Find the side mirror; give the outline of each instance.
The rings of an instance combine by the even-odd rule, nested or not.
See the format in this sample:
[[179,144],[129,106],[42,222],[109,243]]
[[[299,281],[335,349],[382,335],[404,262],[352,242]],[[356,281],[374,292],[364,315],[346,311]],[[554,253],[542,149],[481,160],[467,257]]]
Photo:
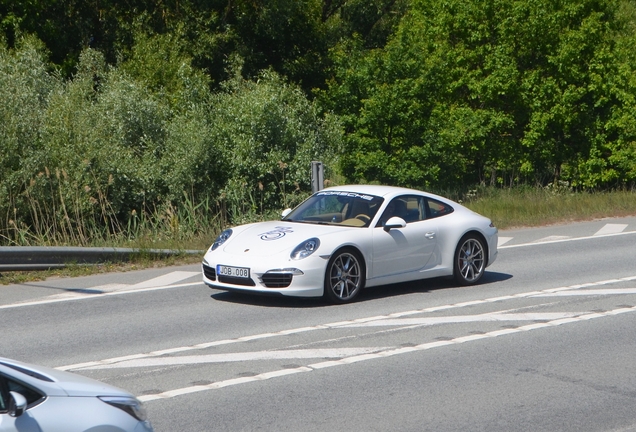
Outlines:
[[12,417],[18,417],[22,415],[26,409],[27,403],[26,398],[19,393],[10,390],[9,415]]
[[288,208],[284,210],[281,215],[282,218],[286,217],[290,212],[291,214],[292,209],[290,208]]
[[394,216],[389,219],[384,225],[383,229],[388,232],[390,229],[395,228],[403,228],[407,225],[406,224],[405,220],[399,217]]

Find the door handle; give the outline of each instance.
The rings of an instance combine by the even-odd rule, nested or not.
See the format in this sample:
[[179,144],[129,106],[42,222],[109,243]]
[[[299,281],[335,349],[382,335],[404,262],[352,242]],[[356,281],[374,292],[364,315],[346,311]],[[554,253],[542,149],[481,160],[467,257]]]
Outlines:
[[436,234],[435,232],[428,232],[424,235],[429,239],[434,239]]

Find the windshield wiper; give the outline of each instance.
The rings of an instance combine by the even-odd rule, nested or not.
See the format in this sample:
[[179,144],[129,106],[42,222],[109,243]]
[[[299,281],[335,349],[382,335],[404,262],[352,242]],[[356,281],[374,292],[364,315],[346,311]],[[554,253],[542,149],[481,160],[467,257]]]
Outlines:
[[300,223],[309,224],[328,225],[332,225],[333,223],[332,222],[313,220],[298,220],[284,219],[281,221],[289,222]]

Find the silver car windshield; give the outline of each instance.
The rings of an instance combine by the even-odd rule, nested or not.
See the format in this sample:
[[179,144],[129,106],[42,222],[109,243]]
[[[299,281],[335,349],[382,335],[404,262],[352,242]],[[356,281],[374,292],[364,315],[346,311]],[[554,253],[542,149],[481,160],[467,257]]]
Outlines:
[[380,197],[344,191],[319,191],[302,203],[283,219],[284,221],[320,224],[329,224],[353,227],[368,227],[373,219],[384,200]]

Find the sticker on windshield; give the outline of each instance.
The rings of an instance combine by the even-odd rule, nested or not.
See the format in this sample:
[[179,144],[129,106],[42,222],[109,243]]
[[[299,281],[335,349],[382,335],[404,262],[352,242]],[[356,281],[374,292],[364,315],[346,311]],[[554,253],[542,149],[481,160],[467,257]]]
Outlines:
[[317,196],[334,196],[332,195],[340,196],[344,196],[348,197],[359,198],[369,201],[374,199],[374,196],[373,196],[362,194],[352,192],[338,191],[322,191],[315,194]]
[[288,233],[292,233],[293,231],[292,227],[284,227],[278,226],[273,230],[259,234],[261,240],[270,241],[279,239],[283,237]]

